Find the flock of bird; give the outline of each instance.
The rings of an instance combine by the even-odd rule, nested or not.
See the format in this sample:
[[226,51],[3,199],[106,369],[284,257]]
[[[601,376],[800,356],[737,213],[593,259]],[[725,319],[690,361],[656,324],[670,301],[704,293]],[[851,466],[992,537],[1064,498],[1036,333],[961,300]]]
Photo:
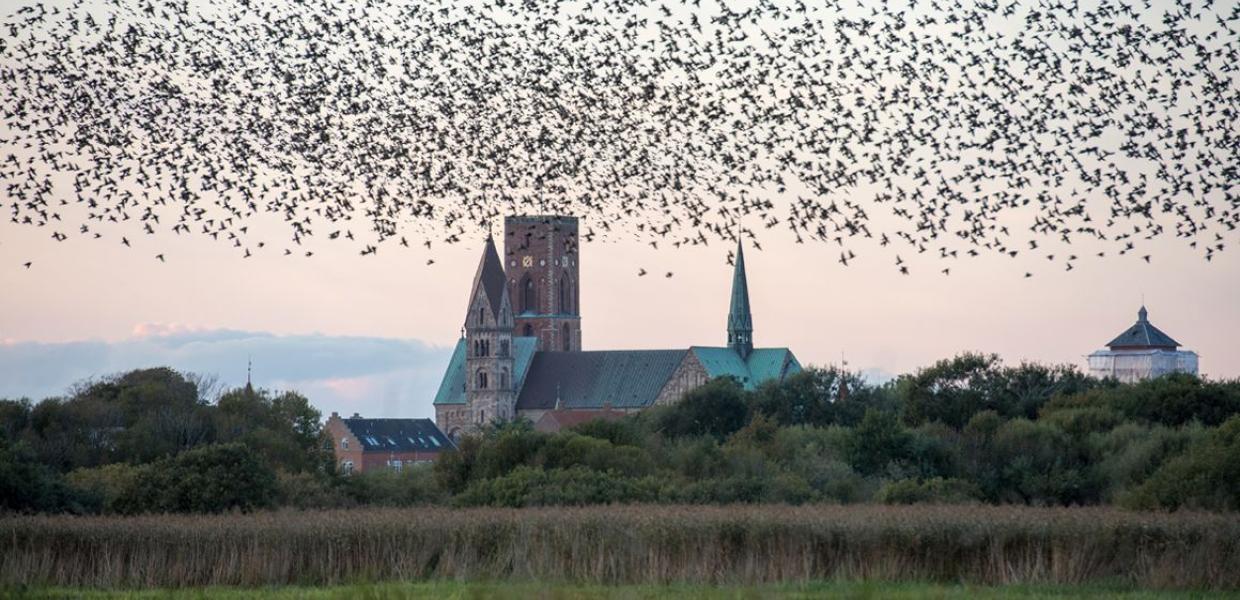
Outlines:
[[909,272],[901,251],[949,260],[986,253],[1038,255],[1067,270],[1086,253],[1067,246],[1079,239],[1096,240],[1088,254],[1140,254],[1150,238],[1174,234],[1209,260],[1232,240],[1240,223],[1240,4],[1192,1],[1064,0],[910,0],[895,3],[792,0],[342,0],[332,2],[232,0],[21,0],[0,22],[0,196],[9,227],[41,228],[59,242],[75,235],[123,245],[143,236],[203,235],[231,245],[245,258],[259,252],[312,257],[318,239],[346,241],[364,256],[396,241],[403,246],[461,242],[512,212],[582,215],[584,240],[632,235],[658,249],[745,237],[755,247],[768,230],[837,246],[846,267],[867,242],[889,247],[901,272]]

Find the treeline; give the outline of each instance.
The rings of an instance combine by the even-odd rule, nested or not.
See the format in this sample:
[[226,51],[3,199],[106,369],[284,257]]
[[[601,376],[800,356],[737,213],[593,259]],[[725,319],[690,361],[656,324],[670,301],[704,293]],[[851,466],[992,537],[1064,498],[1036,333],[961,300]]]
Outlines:
[[972,503],[1050,505],[1110,504],[1146,509],[1240,510],[1240,383],[1176,375],[1134,385],[1091,379],[1073,368],[1026,364],[1005,367],[996,356],[965,354],[877,386],[838,369],[811,369],[749,392],[730,379],[715,380],[685,396],[681,402],[614,421],[596,421],[554,434],[535,432],[527,420],[498,424],[464,440],[432,466],[340,476],[321,428],[321,415],[302,395],[241,388],[216,396],[208,382],[167,369],[142,370],[76,387],[68,396],[38,402],[0,400],[0,510],[86,513],[213,512],[287,506],[307,508],[370,505],[536,506],[612,503]]
[[1113,504],[1142,509],[1240,510],[1240,381],[1213,382],[1182,374],[1133,385],[1092,379],[1069,367],[1004,366],[996,356],[966,354],[881,385],[870,385],[854,374],[831,369],[811,369],[748,393],[730,379],[715,380],[685,396],[679,404],[653,409],[620,421],[588,423],[553,435],[536,432],[526,423],[503,424],[462,442],[459,451],[435,465],[437,479],[457,505],[519,506],[613,502],[705,503],[978,503],[1053,506]]

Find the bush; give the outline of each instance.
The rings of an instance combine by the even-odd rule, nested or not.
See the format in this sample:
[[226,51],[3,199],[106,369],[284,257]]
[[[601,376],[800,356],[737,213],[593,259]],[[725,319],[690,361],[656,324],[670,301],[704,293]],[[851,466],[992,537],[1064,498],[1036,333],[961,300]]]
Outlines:
[[300,509],[316,509],[349,508],[357,505],[359,501],[345,490],[345,481],[333,477],[303,472],[278,471],[277,476],[277,505],[293,507]]
[[1199,424],[1175,429],[1159,425],[1150,426],[1133,423],[1125,423],[1108,432],[1093,435],[1090,439],[1091,451],[1097,457],[1096,470],[1104,488],[1103,501],[1115,501],[1119,496],[1144,482],[1169,459],[1180,454],[1191,445],[1204,440],[1207,430]]
[[729,377],[715,379],[685,394],[681,400],[675,404],[660,409],[656,417],[658,429],[668,438],[691,437],[706,435],[721,441],[745,425],[748,411],[743,390],[737,381]]
[[849,463],[859,472],[865,475],[872,475],[886,469],[889,463],[906,459],[910,456],[912,437],[894,414],[869,410],[859,425],[851,431],[848,447]]
[[542,447],[542,464],[547,468],[568,468],[576,466],[583,466],[597,471],[618,473],[630,477],[645,475],[653,471],[653,461],[646,450],[632,446],[615,446],[607,440],[587,436],[568,431],[551,436]]
[[1047,406],[1053,409],[1091,407],[1108,407],[1121,413],[1125,419],[1177,427],[1195,420],[1209,426],[1216,426],[1240,412],[1240,381],[1207,381],[1193,375],[1177,373],[1130,385],[1114,385],[1074,395],[1057,398]]
[[955,504],[979,501],[982,492],[975,484],[961,479],[932,478],[924,481],[909,479],[887,483],[876,493],[875,500],[885,504]]
[[658,499],[659,483],[653,478],[634,479],[610,473],[602,473],[582,467],[545,470],[528,466],[519,466],[505,476],[475,482],[453,500],[457,506],[492,506],[513,507],[651,502]]
[[11,444],[0,438],[0,511],[33,512],[85,512],[97,509],[97,503],[90,497],[79,497],[64,481],[60,474],[38,462],[35,454],[22,444]]
[[132,485],[116,502],[117,510],[127,513],[166,512],[216,513],[232,510],[246,511],[274,506],[278,493],[275,474],[251,449],[241,444],[222,444],[196,448],[142,467],[138,472]]
[[384,506],[402,506],[425,505],[447,500],[447,495],[439,485],[432,466],[428,464],[415,464],[398,471],[383,469],[363,472],[343,478],[343,487],[354,503]]
[[1192,446],[1183,454],[1167,461],[1141,486],[1121,498],[1121,504],[1135,508],[1163,508],[1170,509],[1189,508],[1219,510],[1240,510],[1240,416],[1235,416],[1208,434],[1204,440]]
[[115,463],[99,467],[78,469],[71,472],[66,476],[67,482],[83,497],[91,498],[91,503],[102,512],[107,513],[116,512],[118,500],[132,489],[140,472],[140,468],[124,463]]

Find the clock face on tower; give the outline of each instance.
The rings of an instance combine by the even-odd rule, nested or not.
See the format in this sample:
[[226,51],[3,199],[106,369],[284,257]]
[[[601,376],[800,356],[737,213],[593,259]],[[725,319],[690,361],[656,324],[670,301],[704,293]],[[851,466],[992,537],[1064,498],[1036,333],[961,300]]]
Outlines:
[[532,256],[522,256],[522,266],[527,268],[533,266],[533,261]]

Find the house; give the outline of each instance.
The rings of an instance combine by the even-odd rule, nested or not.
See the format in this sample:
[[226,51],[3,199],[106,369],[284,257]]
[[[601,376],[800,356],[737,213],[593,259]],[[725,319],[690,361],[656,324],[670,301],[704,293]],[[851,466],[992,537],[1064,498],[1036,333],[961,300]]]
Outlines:
[[399,471],[410,465],[434,461],[444,451],[453,449],[454,445],[430,419],[394,418],[363,418],[356,413],[351,417],[343,419],[334,411],[326,422],[325,429],[331,436],[337,467],[342,474],[358,473],[378,469],[390,469]]

